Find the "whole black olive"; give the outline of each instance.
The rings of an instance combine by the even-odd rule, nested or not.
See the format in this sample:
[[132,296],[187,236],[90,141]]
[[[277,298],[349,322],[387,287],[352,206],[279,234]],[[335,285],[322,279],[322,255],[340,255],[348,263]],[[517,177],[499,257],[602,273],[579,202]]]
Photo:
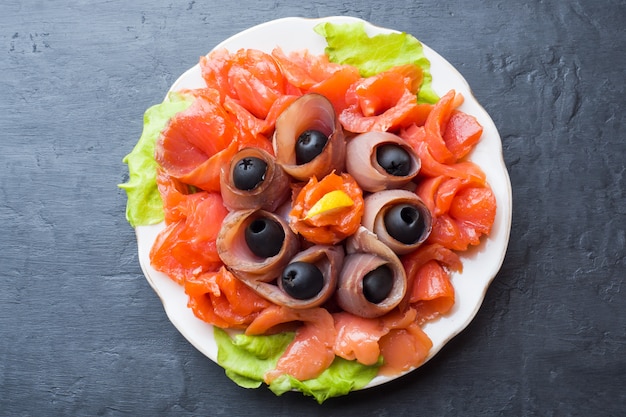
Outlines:
[[321,132],[317,130],[310,129],[305,131],[299,135],[295,145],[296,164],[301,165],[310,162],[322,152],[329,138]]
[[324,278],[322,272],[315,265],[310,263],[297,261],[289,264],[284,270],[281,276],[281,282],[283,290],[289,295],[295,299],[304,300],[309,299],[320,293],[324,285]]
[[393,286],[393,273],[390,267],[386,265],[382,265],[366,274],[363,279],[363,292],[366,299],[371,303],[378,304],[387,298]]
[[248,191],[255,188],[264,180],[267,168],[266,162],[261,159],[254,157],[245,157],[238,161],[233,168],[233,181],[236,188],[240,190]]
[[262,258],[267,258],[277,255],[281,249],[285,238],[285,234],[280,224],[273,220],[263,217],[259,217],[251,222],[245,230],[245,240],[250,250],[256,255]]
[[426,227],[423,216],[421,216],[419,211],[415,206],[408,204],[398,204],[387,211],[384,216],[384,222],[386,229],[390,236],[402,243],[409,245],[417,242],[422,236]]
[[406,176],[410,174],[412,162],[410,155],[403,147],[396,144],[390,144],[392,143],[379,146],[376,150],[376,159],[379,165],[388,173],[395,176]]

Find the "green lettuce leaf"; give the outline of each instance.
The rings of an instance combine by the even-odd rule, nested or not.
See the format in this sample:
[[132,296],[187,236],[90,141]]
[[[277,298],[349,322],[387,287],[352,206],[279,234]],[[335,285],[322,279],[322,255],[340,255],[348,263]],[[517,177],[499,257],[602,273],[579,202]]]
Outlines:
[[317,378],[304,381],[300,381],[288,375],[283,375],[272,381],[269,387],[277,396],[289,391],[296,389],[306,395],[314,397],[320,404],[329,398],[345,395],[354,390],[362,388],[368,384],[377,374],[378,368],[382,362],[378,364],[370,366],[363,365],[355,361],[349,361],[336,356],[334,362]]
[[367,77],[397,66],[411,63],[417,65],[423,70],[424,78],[417,96],[418,102],[436,103],[440,98],[432,88],[432,76],[430,72],[430,61],[425,57],[422,44],[414,37],[406,33],[399,33],[381,34],[369,37],[362,23],[335,24],[328,22],[318,25],[314,28],[315,32],[326,38],[328,46],[324,49],[331,62],[342,64],[348,64],[358,68],[362,76]]
[[160,133],[175,114],[188,108],[193,103],[193,98],[177,93],[170,93],[167,100],[151,107],[144,113],[144,124],[142,134],[134,148],[122,161],[128,165],[129,173],[129,181],[118,186],[127,192],[126,219],[133,226],[156,224],[163,220],[164,216],[162,200],[158,191],[156,181],[156,173],[158,165],[154,158],[155,145]]
[[[278,360],[294,337],[295,333],[289,332],[272,335],[253,336],[237,335],[231,338],[225,330],[215,327],[214,332],[215,340],[218,347],[218,364],[224,368],[228,377],[240,386],[246,388],[259,388],[263,382],[263,374],[275,368]],[[324,371],[319,377],[305,381],[300,381],[288,375],[284,375],[278,378],[269,385],[270,390],[278,396],[288,391],[295,390],[314,397],[320,404],[330,397],[343,396],[353,390],[362,388],[366,385],[376,376],[379,364],[368,366],[336,357],[331,366]]]
[[266,372],[275,368],[278,360],[294,337],[296,333],[288,332],[272,335],[250,336],[240,334],[232,338],[222,329],[214,326],[214,335],[218,350],[218,364],[226,370],[226,375],[237,384],[245,388],[258,388],[263,382],[263,376]]

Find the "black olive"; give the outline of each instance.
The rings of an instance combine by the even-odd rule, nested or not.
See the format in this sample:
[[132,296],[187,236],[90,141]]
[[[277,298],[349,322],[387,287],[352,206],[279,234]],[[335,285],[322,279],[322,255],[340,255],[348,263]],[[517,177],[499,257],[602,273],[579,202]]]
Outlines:
[[287,294],[296,299],[303,300],[309,299],[320,293],[324,285],[324,278],[322,272],[314,264],[296,261],[289,264],[284,270],[281,277],[282,288]]
[[417,242],[423,235],[425,228],[424,218],[420,214],[419,210],[414,206],[410,204],[398,204],[387,211],[384,216],[384,223],[387,231],[391,237],[405,244],[409,245]]
[[256,255],[263,258],[272,257],[279,253],[283,245],[285,234],[280,224],[273,220],[263,217],[259,217],[251,222],[245,230],[245,240],[250,250]]
[[321,132],[317,130],[310,129],[305,131],[299,135],[295,145],[296,163],[299,165],[307,163],[311,161],[320,154],[321,154],[329,138]]
[[266,162],[261,159],[254,157],[245,157],[238,161],[233,169],[233,180],[235,187],[241,190],[248,191],[253,189],[259,185],[264,180],[267,168]]
[[408,152],[400,145],[390,143],[379,146],[376,150],[376,159],[379,165],[388,173],[395,176],[405,176],[409,175],[411,171],[412,161]]
[[378,304],[387,298],[393,286],[393,273],[390,267],[386,265],[382,265],[366,274],[363,279],[363,292],[366,299],[371,303]]

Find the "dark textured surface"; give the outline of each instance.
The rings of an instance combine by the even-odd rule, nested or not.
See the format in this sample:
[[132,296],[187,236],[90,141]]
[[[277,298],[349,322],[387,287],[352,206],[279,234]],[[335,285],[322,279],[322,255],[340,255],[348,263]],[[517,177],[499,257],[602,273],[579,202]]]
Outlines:
[[[626,272],[626,149],[624,131],[626,64],[625,1],[436,1],[268,2],[60,1],[56,2],[4,0],[0,6],[0,336],[0,415],[195,415],[224,416],[322,415],[329,416],[470,415],[619,416],[626,411],[626,297],[622,289]],[[474,322],[425,367],[388,385],[319,404],[296,393],[277,398],[266,389],[242,390],[225,377],[222,369],[196,351],[173,327],[139,269],[134,233],[124,220],[125,194],[115,186],[128,177],[121,160],[140,136],[143,110],[161,100],[172,82],[218,42],[243,29],[277,17],[349,14],[412,34],[442,54],[463,73],[500,130],[513,188],[513,223],[508,255]]]

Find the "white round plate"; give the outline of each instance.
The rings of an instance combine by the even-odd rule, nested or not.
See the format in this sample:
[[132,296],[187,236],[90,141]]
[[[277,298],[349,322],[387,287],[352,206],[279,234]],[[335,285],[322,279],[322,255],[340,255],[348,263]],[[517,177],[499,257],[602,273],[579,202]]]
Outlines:
[[[455,305],[449,314],[426,324],[423,329],[434,343],[427,360],[431,358],[452,338],[464,329],[474,317],[483,301],[487,289],[502,265],[508,243],[511,224],[512,200],[510,180],[503,160],[500,136],[492,120],[472,95],[469,85],[455,68],[429,47],[423,45],[425,55],[431,61],[432,86],[441,97],[453,88],[466,98],[459,109],[477,118],[484,128],[482,139],[470,155],[470,159],[482,168],[495,195],[497,206],[497,212],[491,234],[478,246],[461,254],[464,272],[452,274],[451,279],[455,289]],[[214,47],[235,51],[241,48],[261,50],[268,53],[277,46],[288,52],[306,49],[313,53],[322,54],[326,45],[325,39],[314,32],[313,28],[322,22],[345,23],[363,22],[370,36],[398,31],[378,27],[359,19],[351,17],[330,17],[321,19],[285,18],[268,22],[243,31]],[[149,251],[157,235],[165,226],[161,224],[152,226],[140,226],[136,228],[140,264],[147,279],[162,301],[166,312],[172,323],[191,344],[213,361],[217,363],[217,348],[213,335],[213,327],[197,318],[187,306],[188,299],[182,287],[150,266]],[[201,76],[200,67],[196,65],[183,74],[171,87],[171,91],[202,87],[206,86]],[[366,387],[372,387],[394,379],[398,377],[377,377]]]

